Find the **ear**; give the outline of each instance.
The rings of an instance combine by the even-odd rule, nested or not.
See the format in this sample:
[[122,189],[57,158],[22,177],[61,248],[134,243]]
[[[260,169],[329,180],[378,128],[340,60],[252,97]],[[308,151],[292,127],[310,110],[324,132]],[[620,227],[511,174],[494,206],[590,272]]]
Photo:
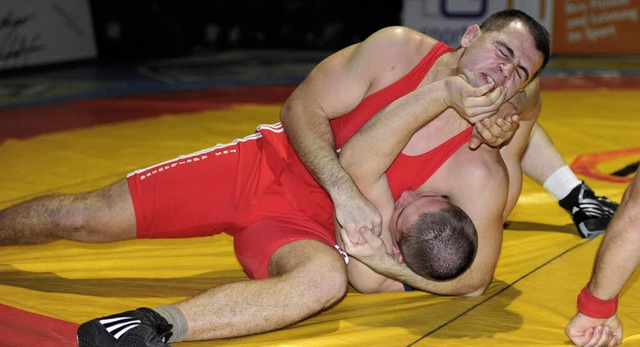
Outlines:
[[391,250],[398,263],[401,264],[404,262],[403,256],[397,246],[392,246]]
[[475,24],[473,24],[467,28],[462,38],[461,39],[461,47],[465,47],[465,48],[476,38],[481,34],[481,31],[479,25]]

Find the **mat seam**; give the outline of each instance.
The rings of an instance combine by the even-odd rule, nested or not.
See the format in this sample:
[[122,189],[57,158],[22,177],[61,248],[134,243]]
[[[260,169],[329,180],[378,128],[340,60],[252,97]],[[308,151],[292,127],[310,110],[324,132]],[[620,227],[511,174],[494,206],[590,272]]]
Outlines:
[[407,347],[410,347],[439,331],[460,318],[464,316],[495,297],[501,294],[506,290],[511,288],[522,280],[561,257],[575,249],[591,242],[594,239],[588,239],[568,249],[545,262],[524,275],[492,295],[459,314],[454,317],[436,328],[430,331],[413,342],[407,345]]

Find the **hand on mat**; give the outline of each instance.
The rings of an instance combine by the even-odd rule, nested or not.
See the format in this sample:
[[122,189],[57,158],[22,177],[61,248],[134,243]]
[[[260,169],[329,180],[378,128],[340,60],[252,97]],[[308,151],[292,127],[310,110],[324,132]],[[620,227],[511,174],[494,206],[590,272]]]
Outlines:
[[566,335],[570,338],[571,342],[578,346],[592,347],[609,346],[616,346],[620,344],[622,340],[622,324],[616,315],[607,319],[599,319],[589,317],[578,312],[568,324],[565,329]]
[[386,246],[381,238],[365,228],[359,229],[360,238],[363,242],[357,244],[350,241],[343,228],[341,231],[344,244],[344,249],[349,255],[354,257],[373,269],[377,271],[382,268],[386,268],[389,261],[397,262],[396,258],[387,252]]
[[519,118],[516,107],[511,102],[505,102],[500,108],[496,114],[481,121],[476,123],[474,131],[469,143],[469,149],[477,149],[482,143],[486,143],[489,147],[498,147],[509,140],[513,135],[519,125]]
[[377,208],[358,191],[357,194],[351,194],[351,196],[342,200],[344,202],[335,201],[335,217],[339,225],[342,229],[346,230],[349,240],[353,243],[359,244],[364,242],[361,238],[360,233],[357,231],[362,228],[368,229],[376,235],[380,236],[382,225],[382,218]]
[[502,86],[494,88],[491,84],[486,84],[476,88],[467,83],[466,78],[461,75],[446,78],[443,80],[445,84],[447,93],[445,101],[446,105],[455,109],[459,115],[472,124],[476,123],[495,114],[506,100],[508,89]]

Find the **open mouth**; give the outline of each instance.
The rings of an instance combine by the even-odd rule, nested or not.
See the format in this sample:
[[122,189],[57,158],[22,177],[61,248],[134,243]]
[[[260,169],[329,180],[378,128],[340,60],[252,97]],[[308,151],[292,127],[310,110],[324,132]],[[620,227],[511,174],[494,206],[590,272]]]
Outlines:
[[492,77],[488,76],[487,75],[486,79],[489,84],[491,84],[492,88],[491,91],[495,90],[496,86],[496,84]]

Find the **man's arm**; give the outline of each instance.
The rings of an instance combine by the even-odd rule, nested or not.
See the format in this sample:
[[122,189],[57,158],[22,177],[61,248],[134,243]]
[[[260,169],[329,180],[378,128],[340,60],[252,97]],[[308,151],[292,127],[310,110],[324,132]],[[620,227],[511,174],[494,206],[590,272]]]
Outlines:
[[[362,195],[351,178],[340,164],[335,153],[334,141],[329,123],[330,119],[339,117],[354,109],[370,91],[375,91],[394,82],[406,73],[402,68],[390,69],[391,66],[413,67],[416,61],[404,52],[417,50],[417,46],[426,44],[422,35],[406,28],[390,27],[378,31],[361,43],[346,48],[332,55],[316,66],[284,104],[281,113],[281,120],[289,139],[301,160],[317,181],[328,193],[334,204],[337,219],[340,225],[355,236],[357,228],[366,227],[374,230],[379,236],[381,221],[380,215],[375,209]],[[477,115],[488,111],[476,107]],[[451,106],[463,105],[461,100]]]
[[[440,114],[453,103],[466,115],[473,114],[489,114],[495,111],[504,100],[505,94],[501,87],[492,93],[484,95],[491,87],[472,88],[460,77],[451,77],[418,89],[395,101],[382,110],[363,126],[358,133],[349,140],[342,149],[340,160],[360,189],[380,210],[386,218],[390,216],[394,204],[384,172],[408,142],[414,132]],[[485,264],[480,264],[487,258],[483,257],[483,261],[477,261],[479,265],[472,269],[473,276],[466,276],[459,281],[450,283],[427,281],[409,271],[412,279],[407,281],[419,289],[435,293],[458,295],[483,291],[491,280],[493,268],[490,264],[488,271],[483,271]],[[403,287],[387,277],[404,280],[397,277],[405,273],[403,269],[394,268],[403,272],[385,273],[376,273],[354,261],[350,266],[350,279],[355,287],[363,291],[375,291],[396,290]],[[486,218],[487,213],[478,213],[477,217],[479,221]],[[500,231],[502,224],[500,207],[498,227]],[[449,93],[455,94],[457,97],[448,97]],[[496,234],[494,232],[487,232],[482,235]],[[494,248],[489,246],[487,241],[485,249]],[[489,185],[474,185],[487,187]],[[386,141],[379,141],[382,137]],[[494,253],[493,249],[487,253]]]
[[[609,317],[590,317],[596,315],[589,307],[593,302],[597,303],[610,302],[615,299],[624,285],[640,264],[640,200],[640,180],[638,171],[624,194],[620,205],[606,231],[596,256],[594,269],[587,287],[580,295],[578,312],[565,328],[565,332],[572,342],[578,345],[594,344],[594,341],[603,341],[603,335],[611,334],[612,345],[620,344],[622,340],[622,325],[615,313],[615,307],[611,308],[614,314]],[[598,327],[607,325],[608,329]]]
[[[353,257],[358,257],[376,271],[376,275],[387,278],[387,282],[379,280],[384,286],[379,290],[402,290],[402,286],[391,284],[392,279],[405,283],[416,289],[432,293],[444,295],[452,295],[473,296],[482,294],[491,282],[500,251],[502,240],[502,213],[507,193],[507,173],[503,170],[497,170],[495,165],[480,166],[464,177],[452,177],[458,187],[456,195],[451,196],[452,201],[457,201],[460,206],[470,217],[473,221],[478,233],[478,251],[473,263],[469,269],[457,278],[447,281],[434,281],[423,278],[414,273],[404,263],[399,263],[395,257],[386,250],[383,241],[368,231],[361,231],[362,238],[367,244],[355,244],[344,238],[346,251],[353,253]],[[499,160],[499,156],[494,154],[493,158],[483,158],[487,161],[492,160]],[[371,275],[370,280],[374,281],[375,275]]]
[[539,87],[539,78],[535,78],[522,92],[515,94],[505,105],[505,112],[512,112],[519,115],[520,120],[518,128],[511,139],[502,147],[500,151],[508,170],[509,178],[509,194],[503,217],[505,220],[514,207],[520,194],[522,182],[522,170],[521,161],[525,150],[529,143],[531,132],[535,125],[541,110],[541,103]]
[[332,132],[329,120],[339,117],[353,110],[362,100],[375,80],[381,79],[380,75],[384,69],[380,64],[380,57],[387,57],[394,47],[390,46],[402,41],[396,37],[397,33],[393,28],[385,28],[375,33],[361,43],[347,47],[333,54],[317,65],[291,95],[283,105],[280,116],[283,126],[292,145],[301,160],[320,185],[325,189],[333,201],[337,219],[341,226],[351,232],[360,227],[373,228],[379,235],[381,222],[380,214],[370,202],[364,198],[338,160]]

